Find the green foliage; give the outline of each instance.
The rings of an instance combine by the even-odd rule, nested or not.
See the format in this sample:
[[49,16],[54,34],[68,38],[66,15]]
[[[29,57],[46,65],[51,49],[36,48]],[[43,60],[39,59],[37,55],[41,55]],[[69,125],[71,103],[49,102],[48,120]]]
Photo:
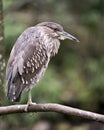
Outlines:
[[4,11],[5,10],[7,9],[13,4],[14,0],[8,0],[10,1],[7,0],[3,0]]
[[98,100],[96,102],[100,100],[103,101],[104,97],[104,93],[103,95],[104,89],[104,71],[102,71],[104,66],[104,56],[103,56],[99,59],[99,63],[96,59],[91,59],[91,60],[88,65],[89,74],[91,79],[90,86],[90,90],[92,93],[92,95],[94,95],[96,100]]
[[7,17],[7,19],[5,19],[5,25],[4,23],[5,28],[4,33],[5,33],[6,41],[6,53],[7,51],[6,56],[8,56],[10,52],[10,49],[11,51],[13,45],[15,42],[17,38],[20,34],[26,27],[26,25],[25,24],[21,24],[21,23],[15,21],[13,18]]

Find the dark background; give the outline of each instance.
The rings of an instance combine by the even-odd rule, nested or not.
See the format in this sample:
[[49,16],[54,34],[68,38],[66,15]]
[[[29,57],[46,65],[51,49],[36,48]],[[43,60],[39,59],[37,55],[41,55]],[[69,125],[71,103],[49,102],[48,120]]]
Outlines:
[[[33,101],[37,103],[46,103],[50,102],[55,103],[60,103],[66,105],[99,113],[104,115],[104,0],[17,0],[3,0],[4,14],[5,39],[6,47],[6,62],[7,62],[11,49],[17,38],[27,27],[36,25],[37,23],[45,21],[51,21],[56,22],[62,25],[66,31],[72,34],[80,40],[80,44],[69,40],[61,41],[61,44],[58,55],[55,56],[51,61],[43,79],[40,82],[33,90],[32,93]],[[0,129],[4,130],[9,129],[14,130],[28,130],[26,129],[35,130],[104,130],[104,124],[96,123],[92,121],[82,119],[77,117],[69,116],[53,113],[33,113],[31,114],[17,114],[5,116],[2,119],[0,123]],[[27,93],[22,94],[21,103],[27,103]],[[4,95],[4,105],[9,105],[11,104]]]

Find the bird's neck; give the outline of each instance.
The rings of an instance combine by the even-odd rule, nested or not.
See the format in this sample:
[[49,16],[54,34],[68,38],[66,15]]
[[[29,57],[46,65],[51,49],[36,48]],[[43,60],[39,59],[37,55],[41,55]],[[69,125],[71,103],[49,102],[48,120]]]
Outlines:
[[47,53],[51,56],[53,56],[58,53],[59,45],[60,47],[60,42],[57,38],[53,37],[46,33],[42,34],[41,33],[42,39],[42,43],[45,47],[47,49]]

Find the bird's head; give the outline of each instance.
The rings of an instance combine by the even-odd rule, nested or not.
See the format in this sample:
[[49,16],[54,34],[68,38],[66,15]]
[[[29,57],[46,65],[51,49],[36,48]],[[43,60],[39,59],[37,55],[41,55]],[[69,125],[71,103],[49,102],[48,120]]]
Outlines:
[[43,22],[39,24],[36,26],[41,26],[47,28],[48,33],[50,33],[52,37],[55,37],[59,39],[60,40],[69,39],[74,41],[79,42],[79,40],[77,38],[70,34],[64,31],[63,27],[60,25],[56,23],[52,22]]

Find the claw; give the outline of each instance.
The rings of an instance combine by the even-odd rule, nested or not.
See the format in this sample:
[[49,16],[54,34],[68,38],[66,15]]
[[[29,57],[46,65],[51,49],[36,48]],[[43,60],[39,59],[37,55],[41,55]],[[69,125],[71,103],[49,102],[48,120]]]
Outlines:
[[27,112],[29,107],[32,103],[33,102],[29,103],[28,101],[26,108],[25,106],[25,111]]
[[30,106],[35,104],[37,103],[29,102],[28,102],[26,107],[25,108],[25,112],[27,112],[29,107]]
[[26,104],[28,105],[25,107],[25,112],[27,112],[30,104]]

